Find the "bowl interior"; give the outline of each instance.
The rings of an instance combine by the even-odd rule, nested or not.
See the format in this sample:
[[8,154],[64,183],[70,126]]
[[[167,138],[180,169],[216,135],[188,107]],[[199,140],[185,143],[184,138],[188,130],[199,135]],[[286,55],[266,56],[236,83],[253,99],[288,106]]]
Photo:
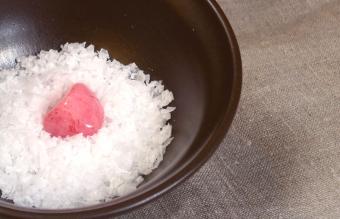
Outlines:
[[[176,107],[172,120],[174,140],[168,148],[163,162],[151,175],[147,176],[145,181],[136,192],[127,197],[110,202],[96,208],[124,209],[118,204],[134,197],[136,203],[150,198],[156,192],[146,193],[157,187],[164,187],[157,192],[175,184],[176,180],[167,184],[167,179],[182,170],[189,172],[198,165],[194,159],[203,151],[202,159],[210,153],[216,145],[210,138],[216,134],[215,128],[223,121],[230,124],[238,99],[240,82],[237,78],[237,68],[237,45],[233,45],[230,36],[226,34],[226,28],[222,24],[222,19],[216,13],[216,9],[211,1],[202,0],[170,1],[151,0],[145,1],[106,0],[94,1],[82,1],[78,0],[68,1],[50,1],[38,0],[32,1],[10,0],[0,0],[0,68],[8,68],[14,66],[17,57],[36,53],[41,50],[58,49],[60,45],[66,42],[86,42],[94,44],[97,49],[106,48],[112,57],[126,64],[134,62],[142,69],[151,75],[152,79],[163,80],[167,88],[174,92],[175,100],[172,105]],[[7,209],[11,208],[13,212],[19,210],[0,200],[0,212],[6,213]],[[224,130],[217,135],[223,136]],[[30,211],[23,209],[18,209],[24,211]]]

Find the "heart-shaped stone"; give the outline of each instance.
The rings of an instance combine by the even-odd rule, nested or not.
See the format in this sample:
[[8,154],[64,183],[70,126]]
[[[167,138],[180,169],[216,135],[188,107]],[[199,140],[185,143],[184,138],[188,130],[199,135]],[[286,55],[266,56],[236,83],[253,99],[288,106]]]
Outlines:
[[93,92],[83,84],[79,83],[73,85],[68,93],[45,115],[43,123],[44,129],[53,136],[57,137],[61,137],[72,136],[81,133],[85,136],[90,136],[96,133],[102,126],[104,117],[104,113],[103,108],[101,104]]

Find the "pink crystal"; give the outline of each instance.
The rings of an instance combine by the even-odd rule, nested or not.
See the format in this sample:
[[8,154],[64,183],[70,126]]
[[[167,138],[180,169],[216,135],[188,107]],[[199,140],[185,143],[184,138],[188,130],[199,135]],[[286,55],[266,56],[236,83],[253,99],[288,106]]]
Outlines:
[[46,114],[43,122],[44,130],[56,137],[61,137],[72,136],[81,133],[85,136],[90,136],[96,133],[102,126],[104,117],[104,113],[103,108],[101,104],[93,92],[83,84],[78,83],[73,85],[69,92]]

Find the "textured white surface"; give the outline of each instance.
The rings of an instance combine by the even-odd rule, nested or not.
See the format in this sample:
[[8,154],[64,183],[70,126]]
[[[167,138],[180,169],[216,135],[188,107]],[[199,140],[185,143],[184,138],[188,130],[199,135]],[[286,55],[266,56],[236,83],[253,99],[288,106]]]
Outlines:
[[[85,44],[65,44],[60,52],[52,50],[48,52],[43,51],[37,56],[24,57],[15,70],[1,71],[0,88],[0,186],[2,197],[13,200],[16,204],[30,207],[34,206],[38,208],[63,208],[78,207],[92,204],[131,192],[144,179],[140,176],[149,174],[161,161],[166,147],[171,139],[171,125],[167,123],[171,116],[172,107],[166,107],[173,99],[172,93],[164,88],[160,82],[153,81],[133,64],[125,66],[116,61],[110,61],[106,49],[96,53],[93,46],[84,47]],[[49,107],[55,103],[73,84],[78,82],[86,84],[96,95],[103,106],[105,115],[103,127],[93,136],[85,138],[81,134],[63,139],[50,137],[48,133],[43,131],[42,120]]]

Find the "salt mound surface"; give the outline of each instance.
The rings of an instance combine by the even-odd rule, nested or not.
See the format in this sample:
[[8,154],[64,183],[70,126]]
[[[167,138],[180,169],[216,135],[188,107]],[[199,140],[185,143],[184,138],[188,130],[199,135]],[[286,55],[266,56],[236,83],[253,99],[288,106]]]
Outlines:
[[[15,204],[28,207],[47,208],[70,208],[86,206],[110,200],[114,197],[124,195],[134,190],[143,180],[142,176],[148,174],[160,164],[167,145],[171,142],[171,125],[167,123],[174,108],[166,106],[174,99],[172,93],[164,88],[160,81],[150,81],[150,76],[144,73],[134,64],[124,65],[115,60],[110,60],[108,52],[103,49],[97,52],[92,45],[86,47],[85,44],[72,43],[61,46],[61,51],[52,50],[48,51],[41,51],[38,55],[21,58],[14,69],[0,71],[0,182],[1,198],[13,200]],[[103,106],[105,115],[103,126],[98,133],[90,137],[83,137],[81,134],[65,138],[58,138],[52,137],[43,130],[43,116],[63,95],[74,83],[84,83],[95,93]]]

